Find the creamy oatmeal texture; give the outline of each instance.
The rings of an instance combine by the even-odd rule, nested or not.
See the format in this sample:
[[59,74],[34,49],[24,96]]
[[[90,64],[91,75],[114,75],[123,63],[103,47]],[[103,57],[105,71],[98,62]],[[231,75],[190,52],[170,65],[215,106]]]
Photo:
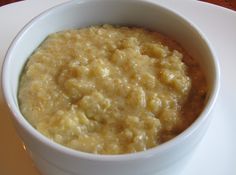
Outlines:
[[77,150],[100,154],[119,154],[142,151],[158,145],[176,136],[192,123],[203,108],[206,91],[206,83],[203,75],[199,67],[194,60],[190,57],[174,42],[158,33],[149,31],[141,28],[116,27],[109,25],[105,25],[60,32],[50,35],[31,56],[24,69],[20,80],[19,95],[19,102],[22,113],[33,126],[43,134],[58,143]]

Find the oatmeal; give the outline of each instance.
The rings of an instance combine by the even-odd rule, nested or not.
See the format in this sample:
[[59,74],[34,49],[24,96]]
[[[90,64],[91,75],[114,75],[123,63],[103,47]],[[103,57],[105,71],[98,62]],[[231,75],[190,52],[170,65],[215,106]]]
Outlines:
[[149,31],[142,28],[128,27],[119,27],[107,25],[64,31],[49,35],[46,39],[31,56],[26,64],[21,76],[18,95],[21,112],[32,125],[43,134],[54,141],[65,146],[81,151],[99,154],[121,154],[142,151],[156,146],[176,136],[190,125],[200,113],[204,105],[205,95],[207,90],[204,76],[199,66],[177,43],[158,33]]

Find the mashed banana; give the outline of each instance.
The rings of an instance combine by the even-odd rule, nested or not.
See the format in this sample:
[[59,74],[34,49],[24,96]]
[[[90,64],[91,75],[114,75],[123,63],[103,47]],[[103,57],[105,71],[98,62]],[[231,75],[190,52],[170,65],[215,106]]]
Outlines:
[[58,143],[77,150],[100,154],[119,154],[142,151],[156,146],[176,136],[190,125],[196,118],[203,108],[206,91],[206,83],[202,72],[196,62],[177,44],[163,35],[140,28],[128,27],[117,27],[109,25],[103,25],[74,30],[70,30],[51,34],[30,57],[24,69],[20,80],[19,95],[19,102],[21,111],[26,118],[38,131]]

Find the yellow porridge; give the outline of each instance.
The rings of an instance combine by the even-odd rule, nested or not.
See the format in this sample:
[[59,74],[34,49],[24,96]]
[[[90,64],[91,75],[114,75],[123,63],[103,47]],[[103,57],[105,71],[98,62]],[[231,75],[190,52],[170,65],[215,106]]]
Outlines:
[[190,125],[200,113],[203,107],[207,89],[205,78],[198,64],[175,42],[156,32],[152,32],[142,28],[128,27],[120,27],[107,25],[63,31],[49,35],[31,56],[26,64],[21,76],[18,95],[21,112],[32,125],[40,132],[54,141],[63,145],[77,150],[99,154],[121,154],[142,151],[156,146],[176,136]]

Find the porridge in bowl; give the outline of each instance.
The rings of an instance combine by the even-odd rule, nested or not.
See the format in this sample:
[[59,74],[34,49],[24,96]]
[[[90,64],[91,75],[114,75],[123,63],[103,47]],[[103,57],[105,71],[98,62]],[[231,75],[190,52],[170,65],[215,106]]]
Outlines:
[[156,146],[176,136],[189,126],[197,117],[203,109],[207,91],[207,84],[203,73],[196,61],[191,57],[175,42],[163,35],[142,28],[130,27],[122,27],[107,25],[78,29],[74,29],[51,34],[45,40],[30,57],[23,70],[20,80],[18,97],[21,111],[25,117],[38,131],[59,144],[81,151],[99,154],[121,154],[142,151]]

